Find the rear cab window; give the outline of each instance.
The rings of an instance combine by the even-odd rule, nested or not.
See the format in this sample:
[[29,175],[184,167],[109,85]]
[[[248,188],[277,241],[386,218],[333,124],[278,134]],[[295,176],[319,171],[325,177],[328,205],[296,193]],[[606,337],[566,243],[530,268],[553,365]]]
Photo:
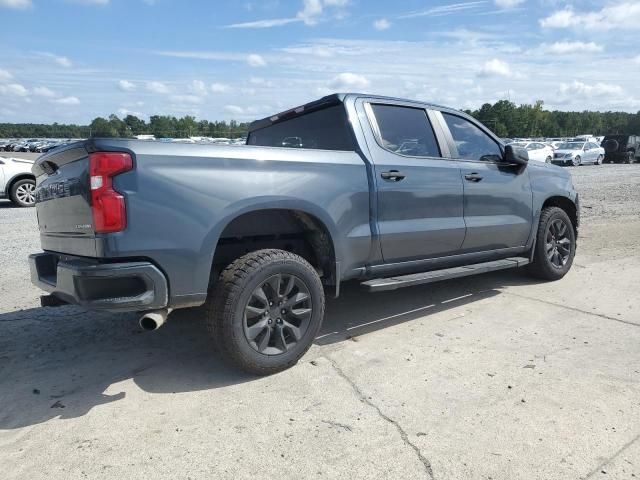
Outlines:
[[370,104],[377,128],[376,136],[381,148],[400,155],[419,157],[441,157],[441,153],[432,127],[424,109],[404,106],[385,104]]
[[265,127],[250,132],[247,141],[247,145],[274,147],[350,151],[356,151],[355,141],[344,106],[340,104],[283,119]]

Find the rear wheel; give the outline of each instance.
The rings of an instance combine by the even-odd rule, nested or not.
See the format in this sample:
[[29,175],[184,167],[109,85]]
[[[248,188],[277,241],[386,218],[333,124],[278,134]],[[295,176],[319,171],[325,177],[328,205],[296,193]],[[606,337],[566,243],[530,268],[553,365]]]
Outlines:
[[630,164],[634,163],[635,157],[635,153],[632,151],[630,151],[628,152],[627,163]]
[[547,163],[552,163],[552,158],[551,156],[547,156],[546,160],[544,161]]
[[537,233],[533,261],[529,266],[530,273],[535,277],[547,280],[557,280],[565,276],[571,267],[576,250],[575,232],[571,220],[565,211],[557,207],[548,207],[542,210]]
[[603,162],[603,157],[604,159],[603,155],[599,155],[595,163],[597,164],[595,165],[601,165]]
[[31,179],[22,179],[13,184],[10,190],[10,199],[17,205],[21,207],[31,207],[35,205],[35,180]]
[[235,367],[252,374],[265,375],[276,373],[294,365],[310,347],[321,325],[324,314],[324,290],[320,279],[314,268],[300,256],[282,250],[270,249],[248,253],[236,260],[224,270],[213,287],[206,304],[207,322],[216,347],[221,356]]

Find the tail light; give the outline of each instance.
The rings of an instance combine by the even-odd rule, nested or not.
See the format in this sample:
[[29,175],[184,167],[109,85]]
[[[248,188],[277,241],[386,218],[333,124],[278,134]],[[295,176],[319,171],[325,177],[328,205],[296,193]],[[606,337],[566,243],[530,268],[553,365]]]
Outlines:
[[89,155],[91,203],[95,233],[110,233],[122,231],[126,228],[126,209],[124,196],[113,188],[113,177],[121,173],[131,170],[133,166],[132,158],[128,153],[114,152],[96,152]]

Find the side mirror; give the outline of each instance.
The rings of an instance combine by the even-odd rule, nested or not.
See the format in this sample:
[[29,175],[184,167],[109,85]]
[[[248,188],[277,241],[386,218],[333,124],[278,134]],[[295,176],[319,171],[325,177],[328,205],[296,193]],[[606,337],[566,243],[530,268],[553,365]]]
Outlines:
[[527,150],[523,148],[519,147],[515,147],[511,145],[505,145],[504,158],[504,163],[514,164],[523,166],[528,164],[529,158]]

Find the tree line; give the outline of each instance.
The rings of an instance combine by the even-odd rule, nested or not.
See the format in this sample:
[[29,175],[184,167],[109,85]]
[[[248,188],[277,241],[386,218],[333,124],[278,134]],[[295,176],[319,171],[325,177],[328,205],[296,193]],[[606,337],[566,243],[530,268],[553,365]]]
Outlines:
[[[601,135],[619,133],[640,134],[640,112],[632,113],[610,111],[604,112],[592,111],[572,112],[544,110],[544,101],[537,101],[534,105],[526,104],[518,105],[506,100],[500,100],[494,104],[486,103],[476,110],[465,110],[502,137],[567,137],[583,134]],[[89,125],[43,124],[20,124],[0,123],[0,138],[26,138],[30,137],[47,138],[129,137],[150,133],[158,138],[181,138],[195,136],[237,138],[246,135],[249,123],[199,120],[192,116],[181,117],[158,115],[151,116],[148,122],[133,115],[127,115],[123,118],[111,114],[108,118],[97,117]]]
[[108,118],[97,117],[89,125],[41,124],[22,124],[0,123],[0,138],[51,138],[132,137],[136,135],[153,135],[157,138],[184,138],[194,136],[203,136],[217,138],[238,138],[247,134],[249,124],[235,121],[218,121],[198,120],[192,116],[177,118],[173,116],[154,115],[150,117],[148,122],[133,115],[127,115],[123,118],[111,114]]
[[609,111],[605,112],[591,111],[573,112],[544,110],[544,101],[539,100],[534,105],[524,104],[519,106],[507,100],[501,100],[493,104],[486,103],[476,110],[467,110],[468,113],[486,125],[500,137],[569,137],[584,134],[600,135],[613,134],[640,134],[640,112],[632,113]]

